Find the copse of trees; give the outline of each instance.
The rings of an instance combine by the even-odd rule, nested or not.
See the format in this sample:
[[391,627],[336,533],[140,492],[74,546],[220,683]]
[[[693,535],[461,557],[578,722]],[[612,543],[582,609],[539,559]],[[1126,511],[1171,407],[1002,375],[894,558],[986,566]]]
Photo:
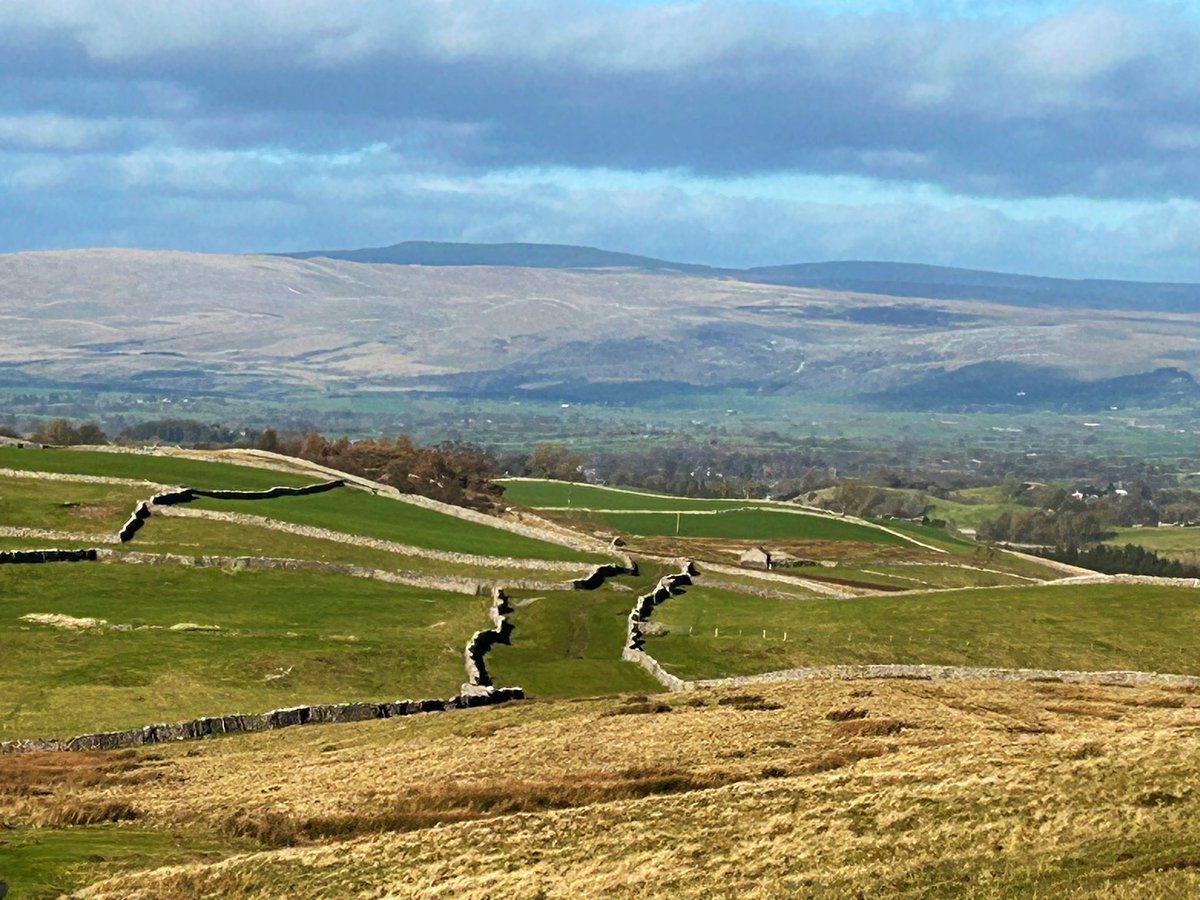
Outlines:
[[96,423],[86,423],[76,426],[64,418],[40,424],[30,437],[34,443],[61,446],[107,444],[107,437]]
[[498,473],[494,457],[488,452],[473,445],[449,442],[432,447],[420,447],[405,435],[398,435],[393,441],[386,438],[352,441],[344,437],[332,441],[311,430],[295,448],[276,439],[278,450],[334,469],[385,483],[404,493],[417,494],[452,504],[482,509],[493,507],[503,492],[503,487],[493,482]]
[[1200,567],[1175,560],[1162,558],[1157,553],[1140,546],[1129,544],[1119,547],[1102,544],[1082,549],[1075,547],[1057,547],[1045,549],[1039,554],[1047,558],[1109,574],[1127,574],[1163,577],[1192,578],[1200,577]]

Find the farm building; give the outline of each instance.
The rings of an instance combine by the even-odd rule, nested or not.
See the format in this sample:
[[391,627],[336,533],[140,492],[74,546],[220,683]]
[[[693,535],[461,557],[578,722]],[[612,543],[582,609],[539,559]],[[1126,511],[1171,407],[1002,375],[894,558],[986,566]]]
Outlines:
[[744,565],[752,566],[767,569],[771,568],[772,560],[771,553],[759,545],[746,550],[740,555],[739,562]]

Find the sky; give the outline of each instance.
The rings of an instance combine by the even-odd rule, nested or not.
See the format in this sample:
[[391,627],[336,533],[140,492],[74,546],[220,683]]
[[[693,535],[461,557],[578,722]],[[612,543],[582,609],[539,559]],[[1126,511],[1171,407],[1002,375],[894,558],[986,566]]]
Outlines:
[[568,242],[725,267],[838,259],[896,260],[1061,276],[1200,282],[1200,2],[1080,3],[1045,0],[852,0],[840,3],[749,0],[169,0],[0,0],[0,251],[119,246],[237,253],[378,246],[409,240]]

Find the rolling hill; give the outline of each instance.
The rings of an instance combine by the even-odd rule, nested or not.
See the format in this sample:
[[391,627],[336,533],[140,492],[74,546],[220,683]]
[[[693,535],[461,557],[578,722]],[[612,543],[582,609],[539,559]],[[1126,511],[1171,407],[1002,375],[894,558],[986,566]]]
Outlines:
[[349,250],[316,250],[279,254],[300,259],[320,257],[367,263],[436,266],[506,266],[548,268],[622,268],[652,271],[670,271],[756,283],[908,298],[978,300],[1024,307],[1118,309],[1190,313],[1200,309],[1200,285],[1183,283],[1153,283],[1098,279],[1072,279],[1036,276],[902,262],[836,261],[777,265],[737,269],[676,262],[582,246],[520,243],[494,244],[410,241],[384,247]]
[[[15,897],[339,896],[349,891],[439,896],[560,895],[685,896],[702,894],[714,871],[752,897],[764,878],[792,893],[897,891],[923,895],[985,881],[999,893],[1055,892],[1072,866],[1144,895],[1195,888],[1192,779],[1200,656],[1177,625],[1195,619],[1194,582],[1109,578],[975,544],[930,526],[838,516],[789,503],[698,500],[603,486],[511,479],[506,515],[495,518],[405,495],[360,478],[329,482],[324,468],[270,453],[5,449],[0,454],[0,644],[0,879]],[[742,550],[762,542],[776,554],[771,571],[739,562]],[[662,826],[675,840],[648,848],[645,828]],[[140,528],[114,534],[133,506]],[[1112,821],[1137,822],[1113,836]]]
[[[636,268],[558,268],[550,264],[598,261],[543,249],[480,257],[456,250],[438,266],[352,262],[321,257],[227,256],[157,251],[87,250],[0,255],[0,386],[218,395],[287,401],[303,394],[419,390],[459,396],[558,402],[685,403],[692,395],[733,389],[785,396],[819,394],[844,400],[904,388],[928,375],[994,362],[1080,384],[1167,368],[1200,375],[1200,321],[1182,313],[1013,306],[979,301],[888,297],[862,292],[768,284],[658,268],[655,260]],[[1142,396],[1147,405],[1178,402],[1178,391]],[[524,266],[462,264],[472,259],[530,263]]]

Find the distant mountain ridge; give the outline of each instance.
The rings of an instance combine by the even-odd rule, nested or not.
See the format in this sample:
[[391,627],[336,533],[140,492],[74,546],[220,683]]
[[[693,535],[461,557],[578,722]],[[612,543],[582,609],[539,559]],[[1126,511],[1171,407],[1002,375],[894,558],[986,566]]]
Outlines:
[[502,266],[561,269],[578,268],[630,268],[651,271],[677,271],[692,274],[721,275],[723,270],[706,266],[672,262],[634,254],[604,250],[587,246],[528,243],[504,243],[488,244],[418,241],[408,241],[385,247],[344,250],[321,250],[274,254],[299,259],[323,257],[361,263],[380,264],[442,266]]
[[1163,312],[1200,312],[1200,284],[1140,282],[1097,279],[1070,279],[1014,274],[911,263],[863,261],[834,261],[736,269],[677,262],[577,245],[522,243],[481,244],[423,241],[409,241],[385,247],[344,250],[318,250],[273,254],[299,259],[328,258],[360,263],[437,266],[504,266],[558,269],[632,269],[656,272],[676,272],[703,277],[728,278],[746,282],[889,296],[952,300],[978,300],[1015,306],[1139,310]]

